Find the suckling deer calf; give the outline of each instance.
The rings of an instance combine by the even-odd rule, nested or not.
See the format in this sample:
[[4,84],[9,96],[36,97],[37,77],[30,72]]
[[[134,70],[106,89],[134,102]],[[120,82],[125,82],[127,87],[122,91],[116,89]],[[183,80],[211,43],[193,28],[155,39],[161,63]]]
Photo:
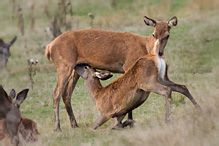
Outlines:
[[168,68],[164,59],[158,55],[158,49],[159,41],[156,41],[154,48],[150,54],[140,58],[130,67],[126,73],[110,84],[103,88],[99,80],[100,79],[105,79],[113,76],[108,73],[98,72],[91,67],[84,65],[77,65],[75,69],[78,74],[85,80],[85,84],[89,95],[96,104],[100,113],[100,115],[90,128],[90,129],[94,130],[110,119],[116,117],[118,122],[110,126],[115,127],[115,124],[119,126],[126,113],[136,108],[142,104],[148,97],[151,92],[159,94],[165,97],[166,101],[166,115],[165,117],[166,121],[170,121],[170,112],[171,92],[174,91],[181,93],[187,96],[198,109],[200,109],[200,107],[193,98],[186,87],[187,86],[175,84],[168,79],[167,72]]
[[5,43],[1,38],[0,41],[0,68],[6,68],[7,66],[8,59],[11,55],[10,50],[11,45],[16,41],[17,37],[16,35],[11,41],[10,43]]
[[33,135],[38,134],[38,132],[36,128],[36,123],[31,120],[27,119],[22,119],[21,116],[20,110],[19,108],[21,104],[26,98],[29,89],[26,89],[18,93],[16,99],[14,103],[13,100],[15,98],[16,94],[14,89],[12,89],[9,95],[7,94],[1,85],[0,86],[0,119],[2,120],[2,124],[0,127],[2,126],[4,130],[0,129],[1,134],[0,136],[5,139],[4,140],[3,144],[7,145],[10,144],[17,145],[21,142],[20,141],[18,133],[22,133],[21,134],[26,141],[36,141],[33,139],[28,138],[29,135]]

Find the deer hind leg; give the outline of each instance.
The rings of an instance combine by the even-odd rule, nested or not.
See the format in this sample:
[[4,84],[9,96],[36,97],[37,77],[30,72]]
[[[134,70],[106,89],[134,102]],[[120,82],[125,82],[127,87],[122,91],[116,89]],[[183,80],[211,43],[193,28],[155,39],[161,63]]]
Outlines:
[[123,123],[123,127],[125,127],[129,126],[131,128],[135,127],[134,126],[135,121],[133,119],[132,111],[131,111],[129,112],[128,113],[128,119]]
[[61,68],[58,69],[60,70],[57,70],[58,78],[58,79],[55,90],[54,89],[53,98],[54,109],[55,119],[55,131],[61,131],[60,125],[59,112],[59,105],[61,97],[62,94],[68,82],[68,80],[71,74],[71,70],[66,66],[65,66]]
[[122,121],[126,115],[125,113],[124,115],[120,116],[114,118],[114,122],[110,125],[109,129],[118,130],[123,128],[123,124]]
[[79,76],[75,70],[74,69],[71,76],[70,76],[67,84],[62,95],[63,101],[65,105],[66,111],[68,112],[69,120],[70,118],[71,127],[74,128],[78,127],[78,125],[72,109],[71,102],[71,98],[73,91],[80,76]]
[[201,112],[201,108],[190,93],[186,86],[184,85],[177,84],[173,82],[170,80],[169,79],[167,75],[164,80],[165,81],[161,81],[161,85],[162,84],[171,88],[172,90],[173,91],[178,92],[184,95],[190,99],[190,100],[194,105],[199,112]]
[[144,85],[140,88],[143,90],[147,92],[151,92],[161,95],[165,97],[166,104],[166,108],[165,121],[168,123],[170,121],[171,117],[171,95],[172,91],[171,88],[165,86],[155,81],[155,82],[150,84]]
[[[128,113],[128,119],[123,123],[123,127],[125,127],[129,126],[131,128],[135,127],[134,126],[135,120],[133,120],[132,111],[131,111],[129,112]],[[149,93],[148,92],[144,92],[143,96],[142,94],[142,99],[146,99],[146,101],[149,95]]]
[[97,119],[89,128],[90,130],[94,131],[95,130],[107,121],[111,118],[110,116],[106,116],[101,114]]

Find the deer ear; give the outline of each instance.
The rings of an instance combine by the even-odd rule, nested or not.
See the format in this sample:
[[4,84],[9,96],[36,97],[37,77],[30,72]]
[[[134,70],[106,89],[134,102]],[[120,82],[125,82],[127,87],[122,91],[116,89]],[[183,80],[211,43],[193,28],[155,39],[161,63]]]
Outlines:
[[23,91],[19,92],[16,98],[15,105],[15,106],[19,108],[21,103],[26,99],[27,94],[29,90],[30,89],[24,89]]
[[177,17],[175,16],[168,21],[168,26],[171,27],[178,25],[177,24]]
[[5,44],[3,40],[1,38],[0,40],[0,46],[3,46]]
[[11,41],[9,44],[9,47],[16,41],[17,37],[16,35]]
[[114,75],[112,75],[108,72],[95,72],[94,76],[102,80],[106,80],[112,77]]
[[83,79],[83,75],[85,71],[85,66],[79,65],[78,64],[75,68],[75,70]]
[[152,19],[147,17],[148,16],[144,16],[144,21],[146,25],[155,27],[156,23],[156,21]]
[[0,87],[0,102],[6,101],[5,100],[5,98],[8,98],[8,96],[4,89],[3,90],[3,86],[1,84]]
[[11,101],[15,98],[16,94],[15,90],[13,89],[12,89],[9,95],[10,96],[8,96]]

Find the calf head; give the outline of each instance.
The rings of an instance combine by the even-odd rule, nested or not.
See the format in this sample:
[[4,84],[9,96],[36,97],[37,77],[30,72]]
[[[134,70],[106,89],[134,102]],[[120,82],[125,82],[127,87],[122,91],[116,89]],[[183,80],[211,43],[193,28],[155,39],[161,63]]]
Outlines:
[[159,51],[158,55],[159,54],[161,56],[163,55],[164,49],[166,45],[170,34],[170,30],[172,27],[177,25],[177,17],[175,16],[168,21],[156,21],[152,19],[147,17],[148,16],[144,16],[144,20],[145,24],[149,26],[153,26],[154,28],[154,32],[152,34],[155,39],[159,41],[159,47],[158,45]]
[[16,35],[11,41],[10,43],[5,43],[1,38],[0,41],[0,61],[1,63],[0,64],[3,64],[1,66],[4,68],[8,67],[7,66],[8,59],[11,55],[10,50],[11,45],[16,41],[17,37]]
[[90,80],[95,78],[103,80],[106,80],[112,77],[113,75],[112,76],[109,72],[105,72],[95,71],[97,70],[87,65],[77,65],[75,68],[76,72],[85,80]]
[[18,93],[18,94],[15,101],[13,103],[13,100],[16,95],[15,91],[13,88],[8,96],[7,94],[1,85],[0,86],[0,118],[3,119],[3,128],[5,133],[10,139],[11,140],[10,143],[17,145],[19,144],[18,129],[19,124],[22,118],[21,117],[20,109],[19,108],[21,104],[25,99],[29,90],[30,89],[26,89]]

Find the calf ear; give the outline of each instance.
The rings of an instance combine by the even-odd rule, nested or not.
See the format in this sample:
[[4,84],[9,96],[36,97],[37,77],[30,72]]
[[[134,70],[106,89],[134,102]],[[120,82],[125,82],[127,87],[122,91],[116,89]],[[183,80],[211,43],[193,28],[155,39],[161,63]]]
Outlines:
[[16,98],[15,105],[15,106],[19,108],[21,103],[26,99],[27,94],[29,90],[30,89],[24,89],[23,91],[19,92]]
[[108,72],[95,72],[94,76],[102,80],[106,80],[112,77],[113,75]]
[[75,70],[83,79],[83,75],[85,71],[85,66],[79,65],[78,64],[75,68]]
[[168,21],[168,26],[171,27],[178,25],[177,24],[177,17],[175,16]]
[[13,89],[12,89],[9,95],[10,96],[8,96],[11,101],[15,98],[16,94],[15,90]]
[[152,19],[147,17],[148,16],[144,16],[144,21],[146,25],[155,27],[156,23],[156,21]]

